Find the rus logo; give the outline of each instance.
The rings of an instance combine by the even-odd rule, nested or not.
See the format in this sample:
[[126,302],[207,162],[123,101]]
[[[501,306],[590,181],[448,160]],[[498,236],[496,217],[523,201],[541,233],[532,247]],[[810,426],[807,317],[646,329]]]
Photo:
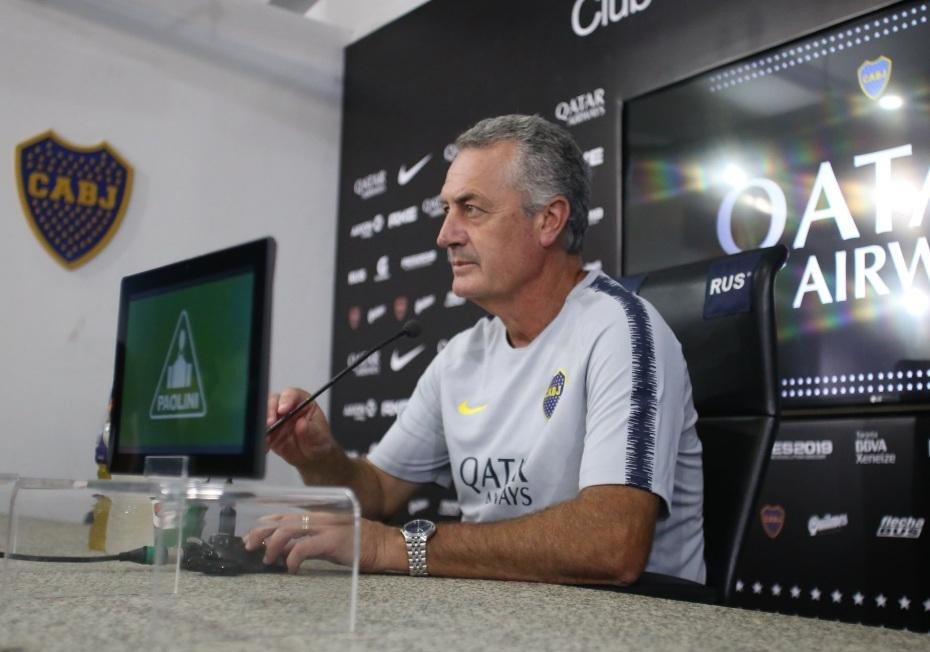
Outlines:
[[709,294],[712,295],[724,294],[733,290],[741,290],[745,285],[750,272],[739,272],[741,273],[731,274],[725,276],[712,279],[710,283]]
[[127,208],[132,188],[133,169],[108,143],[90,147],[77,146],[66,141],[50,130],[16,146],[16,169],[19,193],[24,213],[34,234],[54,259],[67,268],[74,268],[88,261],[102,249],[115,233]]

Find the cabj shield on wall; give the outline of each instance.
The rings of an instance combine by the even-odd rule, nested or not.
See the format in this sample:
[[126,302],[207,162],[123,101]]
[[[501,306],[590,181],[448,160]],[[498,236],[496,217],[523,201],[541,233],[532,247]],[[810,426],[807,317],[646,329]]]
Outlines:
[[75,268],[88,261],[104,247],[115,233],[125,212],[131,194],[133,174],[132,167],[106,142],[86,148],[68,142],[49,130],[16,146],[16,168],[19,194],[26,219],[37,238],[54,259],[67,268]]

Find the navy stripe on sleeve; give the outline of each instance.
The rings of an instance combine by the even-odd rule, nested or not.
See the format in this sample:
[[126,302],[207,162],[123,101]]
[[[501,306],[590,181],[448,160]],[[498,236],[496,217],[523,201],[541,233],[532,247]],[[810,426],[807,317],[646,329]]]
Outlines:
[[655,351],[652,329],[648,313],[642,301],[619,284],[605,276],[598,276],[590,287],[596,291],[608,294],[622,304],[630,330],[632,354],[632,381],[630,413],[627,440],[626,484],[651,489],[653,477],[656,434],[657,388]]

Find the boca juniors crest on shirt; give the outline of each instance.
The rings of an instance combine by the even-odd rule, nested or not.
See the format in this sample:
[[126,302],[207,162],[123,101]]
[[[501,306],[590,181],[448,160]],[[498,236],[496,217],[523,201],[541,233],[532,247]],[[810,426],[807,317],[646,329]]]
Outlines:
[[551,418],[564,388],[566,378],[566,374],[560,368],[551,381],[545,393],[543,401],[543,411],[547,420]]
[[57,261],[67,268],[74,268],[86,262],[103,248],[116,231],[128,204],[132,187],[133,168],[106,142],[89,148],[68,143],[50,130],[18,145],[16,149],[16,168],[20,198],[27,221],[40,242]]

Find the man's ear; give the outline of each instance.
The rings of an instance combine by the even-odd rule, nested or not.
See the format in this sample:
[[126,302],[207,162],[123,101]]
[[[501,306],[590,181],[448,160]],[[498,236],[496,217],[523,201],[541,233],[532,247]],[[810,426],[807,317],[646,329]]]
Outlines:
[[570,213],[570,205],[568,201],[564,196],[558,195],[549,202],[542,210],[539,215],[539,235],[540,243],[543,247],[547,248],[558,241],[560,235],[567,223]]

